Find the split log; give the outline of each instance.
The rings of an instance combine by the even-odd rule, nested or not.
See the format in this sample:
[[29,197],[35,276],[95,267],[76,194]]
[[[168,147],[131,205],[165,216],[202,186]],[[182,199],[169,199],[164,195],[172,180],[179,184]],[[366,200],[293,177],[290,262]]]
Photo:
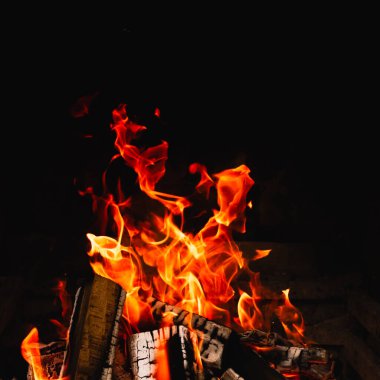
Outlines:
[[85,286],[79,289],[77,293],[71,320],[68,343],[64,360],[61,376],[69,376],[71,380],[112,379],[112,368],[117,340],[119,320],[125,300],[125,291],[117,284],[110,280],[95,274],[92,280],[85,284]]
[[191,313],[178,307],[167,304],[156,299],[151,299],[152,314],[158,324],[162,321],[163,314],[172,313],[173,317],[173,323],[176,325],[182,325],[194,331],[203,342],[200,351],[201,358],[204,366],[212,370],[216,376],[220,376],[230,368],[237,372],[244,378],[248,379],[275,380],[283,380],[284,378],[277,370],[273,369],[267,360],[240,341],[240,336],[230,328],[216,323],[208,319],[197,314]]
[[324,348],[317,346],[313,346],[305,347],[299,344],[293,345],[296,342],[282,338],[279,334],[273,333],[268,333],[258,330],[251,330],[241,334],[241,340],[253,349],[262,348],[262,354],[281,374],[290,374],[292,373],[305,376],[308,378],[325,379],[334,379],[335,360],[332,353]]
[[133,380],[133,376],[131,370],[127,357],[127,353],[125,349],[124,348],[126,347],[121,347],[120,343],[116,346],[115,353],[115,359],[113,364],[112,373],[112,380]]
[[190,332],[186,327],[173,325],[161,328],[157,330],[133,334],[128,339],[128,347],[131,369],[134,380],[150,380],[167,378],[189,380],[197,380],[202,378],[201,371],[194,356],[193,345],[197,339],[195,334]]

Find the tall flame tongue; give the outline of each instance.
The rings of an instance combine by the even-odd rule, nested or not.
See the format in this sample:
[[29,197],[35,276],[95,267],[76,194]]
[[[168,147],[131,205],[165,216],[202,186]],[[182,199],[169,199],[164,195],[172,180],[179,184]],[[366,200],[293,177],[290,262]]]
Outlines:
[[[119,283],[127,292],[124,315],[133,331],[140,331],[140,326],[151,319],[150,309],[147,299],[152,295],[160,300],[225,324],[241,329],[270,328],[270,319],[275,315],[289,317],[291,303],[287,300],[281,310],[277,308],[284,303],[282,296],[261,287],[258,273],[253,273],[248,266],[249,262],[267,256],[271,250],[257,251],[251,258],[246,259],[232,238],[232,230],[243,234],[246,229],[245,209],[252,205],[246,201],[247,195],[254,183],[248,167],[243,165],[210,175],[204,165],[193,163],[189,168],[189,172],[200,177],[196,190],[210,201],[211,194],[216,195],[216,206],[205,225],[196,233],[184,232],[185,210],[194,204],[187,198],[155,190],[156,186],[165,174],[165,165],[168,158],[168,144],[164,141],[155,146],[141,148],[133,144],[148,128],[130,121],[124,104],[113,111],[112,130],[116,133],[115,146],[118,152],[111,161],[122,158],[127,166],[134,170],[140,190],[150,202],[154,199],[156,211],[137,221],[132,211],[134,196],[125,197],[120,185],[117,194],[110,194],[104,181],[104,194],[98,197],[91,188],[85,192],[93,197],[94,207],[102,217],[106,230],[113,231],[114,237],[86,234],[92,245],[88,252],[93,270],[98,274]],[[237,289],[237,277],[243,273],[251,279],[248,289]],[[294,322],[292,328],[287,330],[294,337],[294,331],[299,331]],[[274,299],[270,305],[262,304],[261,299]],[[240,291],[237,299],[236,290]]]

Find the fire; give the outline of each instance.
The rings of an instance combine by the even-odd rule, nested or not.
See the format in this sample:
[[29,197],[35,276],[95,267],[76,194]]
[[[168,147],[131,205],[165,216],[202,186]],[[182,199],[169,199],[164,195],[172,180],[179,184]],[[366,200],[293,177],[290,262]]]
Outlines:
[[44,372],[41,362],[40,355],[40,348],[38,331],[36,328],[32,328],[28,335],[24,339],[21,345],[21,352],[23,357],[29,364],[33,369],[33,375],[36,380],[43,380],[48,379]]
[[[143,217],[135,217],[136,201],[119,179],[116,189],[110,190],[107,180],[107,170],[103,176],[103,189],[100,195],[91,186],[80,193],[92,197],[94,213],[100,218],[98,234],[88,232],[86,236],[90,243],[88,254],[93,271],[119,284],[127,293],[122,317],[129,327],[129,332],[138,332],[145,322],[152,320],[149,300],[152,296],[164,302],[242,331],[255,328],[270,331],[273,316],[279,318],[289,338],[304,341],[304,327],[301,313],[290,303],[288,289],[279,295],[261,285],[259,274],[251,270],[252,262],[270,254],[270,250],[258,250],[246,258],[233,238],[234,233],[246,233],[246,208],[252,208],[252,202],[246,199],[255,182],[250,175],[250,170],[245,164],[213,174],[209,173],[204,165],[197,163],[190,164],[189,173],[200,178],[194,190],[213,205],[210,216],[202,228],[197,231],[185,231],[186,211],[194,205],[190,197],[181,196],[162,191],[159,185],[166,172],[166,163],[168,159],[168,142],[162,141],[158,145],[145,147],[136,144],[148,127],[137,124],[128,117],[126,104],[122,104],[113,111],[113,120],[111,127],[116,136],[114,144],[117,152],[110,161],[110,166],[117,160],[122,160],[135,174],[138,188],[146,204],[155,206]],[[34,328],[23,343],[23,357],[32,365],[37,379],[44,379],[38,356],[38,333]],[[168,367],[162,364],[160,378],[166,378]],[[166,352],[163,348],[161,362],[167,362]],[[242,284],[238,278],[249,278],[248,284]],[[158,118],[160,114],[158,109],[154,112]],[[202,365],[199,355],[197,362]],[[200,351],[195,348],[195,354]]]
[[289,297],[289,293],[290,289],[283,290],[283,292],[285,301],[283,305],[279,306],[278,310],[278,314],[285,331],[288,337],[296,341],[303,342],[305,341],[304,331],[305,331],[304,321],[301,313],[290,301]]
[[[151,319],[148,299],[152,296],[188,311],[242,330],[257,328],[270,329],[271,318],[275,315],[288,321],[290,309],[294,311],[291,327],[284,321],[285,331],[293,338],[302,339],[302,327],[298,322],[300,315],[287,298],[266,289],[261,285],[259,275],[251,270],[249,263],[270,255],[270,250],[258,250],[250,257],[245,257],[233,238],[233,232],[246,233],[246,207],[252,207],[252,202],[246,200],[254,181],[250,175],[250,170],[245,164],[210,175],[206,167],[198,162],[189,165],[189,172],[200,179],[194,190],[210,202],[214,199],[215,206],[208,220],[199,231],[185,231],[185,213],[193,204],[189,197],[180,196],[157,190],[160,181],[165,175],[168,156],[168,144],[165,140],[156,146],[138,147],[137,142],[147,128],[134,122],[128,117],[126,104],[122,104],[113,111],[113,122],[110,126],[116,135],[115,146],[117,152],[110,163],[117,159],[123,159],[124,163],[134,171],[139,188],[147,200],[154,201],[155,208],[144,218],[136,220],[132,211],[134,203],[133,196],[126,197],[127,190],[118,187],[117,193],[108,192],[107,180],[103,180],[103,194],[97,195],[91,188],[82,193],[91,195],[94,207],[103,222],[102,231],[113,231],[113,237],[87,233],[91,246],[88,252],[93,271],[120,284],[128,292],[124,316],[132,326],[133,331],[139,331],[139,321]],[[248,289],[242,289],[237,279],[242,273],[250,278]],[[269,305],[263,302],[268,299],[272,300]]]
[[37,328],[34,327],[23,340],[21,346],[21,353],[23,357],[29,364],[32,371],[34,380],[70,380],[66,377],[62,377],[54,378],[50,377],[45,373],[45,369],[42,364],[40,351],[45,345],[39,342],[39,336]]

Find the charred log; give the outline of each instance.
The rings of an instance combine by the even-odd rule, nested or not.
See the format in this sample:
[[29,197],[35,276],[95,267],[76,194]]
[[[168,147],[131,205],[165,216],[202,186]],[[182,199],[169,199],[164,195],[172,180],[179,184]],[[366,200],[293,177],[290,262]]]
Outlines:
[[115,356],[115,349],[117,342],[119,318],[120,318],[125,298],[125,291],[117,284],[110,280],[95,274],[93,280],[78,290],[71,321],[68,343],[62,369],[62,376],[69,376],[71,380],[80,379],[112,379],[112,367]]
[[134,380],[160,379],[165,378],[191,380],[200,379],[199,374],[202,368],[198,368],[194,355],[193,345],[195,343],[196,335],[190,333],[186,327],[173,325],[169,327],[164,327],[156,330],[134,334],[129,337],[128,342],[128,349],[130,360],[131,370]]
[[155,299],[154,298],[151,302],[153,316],[158,323],[160,323],[164,314],[169,312],[173,314],[173,323],[176,325],[183,325],[194,331],[203,342],[200,348],[200,354],[205,367],[212,369],[215,376],[220,376],[230,368],[243,377],[247,379],[276,380],[283,380],[284,378],[277,370],[273,369],[268,361],[263,357],[241,342],[239,334],[235,332],[230,328],[216,323],[208,319],[197,314],[191,313],[180,308],[165,303]]

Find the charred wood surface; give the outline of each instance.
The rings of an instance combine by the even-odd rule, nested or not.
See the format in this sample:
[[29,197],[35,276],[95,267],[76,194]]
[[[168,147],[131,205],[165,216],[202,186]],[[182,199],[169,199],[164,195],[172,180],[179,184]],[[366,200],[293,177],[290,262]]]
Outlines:
[[112,281],[98,275],[94,275],[94,278],[78,291],[71,322],[67,351],[63,367],[64,375],[69,375],[71,380],[112,379],[112,366],[115,355],[115,348],[117,341],[118,324],[125,298],[125,292],[119,285]]
[[160,322],[163,314],[170,312],[174,314],[173,323],[176,325],[183,325],[192,329],[203,341],[200,351],[201,357],[205,367],[213,369],[215,375],[220,376],[230,368],[241,376],[246,379],[277,380],[283,380],[284,378],[279,372],[272,368],[267,360],[257,353],[242,343],[238,334],[228,327],[216,323],[204,317],[154,299],[151,302],[153,314],[157,322]]
[[197,365],[194,355],[192,339],[194,338],[186,327],[173,325],[169,327],[164,327],[156,330],[134,334],[129,337],[128,342],[128,348],[132,374],[134,380],[148,380],[169,378],[172,379],[191,380],[198,379],[197,374],[200,370]]

